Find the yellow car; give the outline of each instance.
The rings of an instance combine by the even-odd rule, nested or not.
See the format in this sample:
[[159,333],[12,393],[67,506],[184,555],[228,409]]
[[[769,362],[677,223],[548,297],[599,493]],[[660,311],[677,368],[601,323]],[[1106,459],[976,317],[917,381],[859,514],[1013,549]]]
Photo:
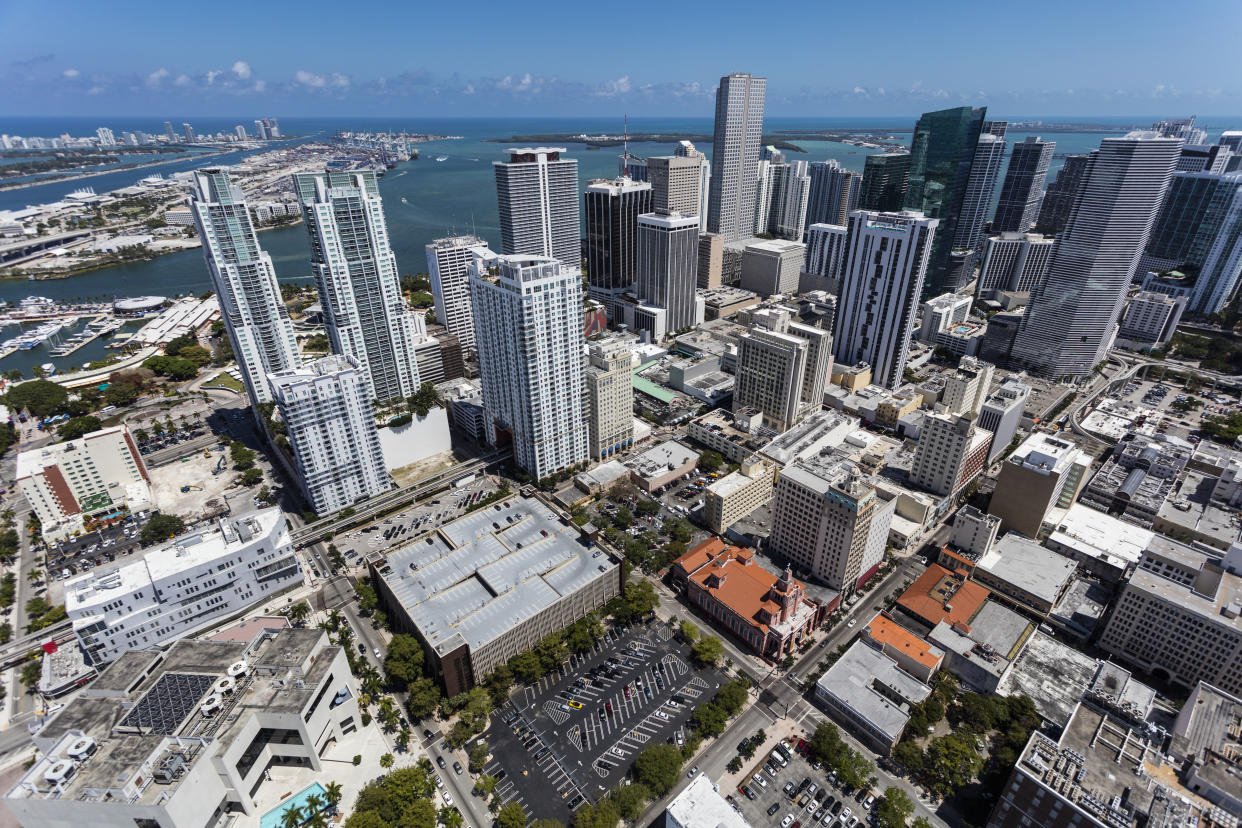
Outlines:
[[582,703],[575,701],[569,701],[568,706],[574,709],[582,709],[583,706]]

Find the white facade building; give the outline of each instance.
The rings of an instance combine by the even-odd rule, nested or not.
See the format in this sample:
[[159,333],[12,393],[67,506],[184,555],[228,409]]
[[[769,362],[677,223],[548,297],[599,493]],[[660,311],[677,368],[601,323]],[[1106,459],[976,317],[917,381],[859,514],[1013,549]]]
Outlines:
[[909,350],[909,344],[933,242],[940,220],[926,218],[922,213],[857,211],[850,215],[849,232],[834,331],[834,355],[836,363],[850,365],[866,362],[873,368],[873,383],[894,390],[901,384]]
[[433,295],[436,320],[457,337],[464,350],[473,351],[475,346],[475,337],[468,285],[468,268],[475,255],[492,255],[485,240],[474,236],[455,236],[438,239],[426,245],[426,253],[429,277]]
[[832,372],[831,337],[828,331],[792,322],[789,311],[777,308],[754,311],[750,328],[738,337],[738,353],[733,405],[736,412],[752,409],[762,412],[765,424],[779,431],[786,431],[808,414],[822,407],[824,386]]
[[743,239],[752,235],[758,179],[759,148],[762,134],[766,79],[740,73],[722,77],[716,96],[713,149],[713,171],[711,179],[707,231],[722,234],[726,243]]
[[667,331],[674,332],[691,327],[703,320],[702,301],[697,294],[699,232],[697,216],[659,212],[639,216],[637,223],[638,237],[635,291],[641,303],[666,310],[665,324]]
[[1185,298],[1174,298],[1164,294],[1141,291],[1131,298],[1118,332],[1119,337],[1147,347],[1162,347],[1172,338],[1187,303]]
[[979,411],[978,423],[980,427],[992,432],[993,436],[988,458],[989,463],[995,460],[1008,446],[1013,439],[1021,422],[1026,404],[1032,392],[1032,387],[1010,376],[983,403]]
[[296,367],[299,363],[299,353],[291,321],[281,295],[271,257],[260,248],[242,189],[233,185],[224,169],[208,168],[192,173],[190,204],[212,283],[220,304],[221,315],[252,406],[272,401],[266,378],[268,374]]
[[190,635],[302,581],[302,573],[281,510],[272,508],[239,518],[220,520],[216,525],[178,537],[111,571],[100,570],[65,581],[65,607],[79,642],[92,664],[109,663],[126,651],[163,645]]
[[928,300],[922,304],[923,312],[919,340],[925,343],[934,344],[937,335],[966,320],[972,305],[971,296],[964,296],[953,293],[946,293]]
[[577,160],[560,157],[565,148],[509,148],[510,161],[493,163],[497,188],[503,254],[550,257],[558,259],[563,265],[577,269],[581,268],[578,175]]
[[23,495],[39,519],[45,540],[56,540],[82,529],[85,517],[126,507],[134,511],[150,507],[151,499],[147,469],[125,425],[119,425],[87,434],[78,439],[21,452],[17,457],[15,478]]
[[800,275],[799,291],[823,290],[836,296],[840,290],[843,264],[848,235],[848,227],[844,225],[826,224],[811,224],[807,231],[806,250],[803,271]]
[[634,431],[632,371],[634,367],[632,350],[622,342],[590,343],[585,378],[588,403],[590,454],[594,459],[604,459],[633,445]]
[[489,416],[487,430],[490,442],[496,442],[496,431],[503,429],[511,433],[516,464],[537,479],[581,463],[588,458],[588,429],[582,406],[585,395],[581,272],[576,268],[564,267],[550,257],[508,255],[497,258],[497,274],[471,266],[470,281],[484,404]]
[[1030,233],[1020,233],[1014,232],[988,238],[984,248],[983,260],[975,294],[977,298],[991,298],[996,291],[1004,291],[1029,293],[1044,279],[1050,261],[1055,239],[1051,237]]
[[973,417],[932,414],[927,414],[924,419],[918,445],[909,478],[912,483],[943,496],[955,495],[983,471],[993,433],[975,426]]
[[332,355],[295,369],[269,376],[273,396],[288,430],[288,437],[304,493],[316,513],[325,516],[386,491],[390,485],[365,375],[357,361],[347,355]]
[[945,384],[940,400],[948,413],[977,415],[989,393],[995,366],[970,356],[963,356],[956,371],[945,378]]
[[333,353],[351,355],[365,371],[373,398],[383,401],[412,396],[420,386],[415,349],[425,336],[420,319],[412,315],[403,298],[396,261],[390,243],[377,181],[374,171],[330,172],[295,174],[294,182],[310,240],[312,269],[318,286],[326,329]]

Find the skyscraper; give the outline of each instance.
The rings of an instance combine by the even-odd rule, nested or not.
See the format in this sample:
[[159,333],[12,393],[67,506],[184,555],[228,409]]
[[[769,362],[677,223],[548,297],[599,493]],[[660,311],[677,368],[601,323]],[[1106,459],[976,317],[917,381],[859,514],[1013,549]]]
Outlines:
[[993,434],[974,425],[974,416],[930,413],[925,416],[909,478],[912,483],[942,496],[955,495],[984,470]]
[[222,318],[252,406],[272,400],[266,375],[298,367],[299,353],[291,321],[281,295],[271,257],[260,248],[241,187],[233,185],[224,169],[206,168],[192,173],[190,205],[212,283],[220,304]]
[[331,355],[300,367],[268,375],[272,393],[286,427],[295,465],[304,494],[317,514],[325,516],[386,491],[391,484],[380,445],[366,373],[355,359],[346,355]]
[[1151,130],[1163,137],[1176,138],[1180,139],[1187,145],[1196,145],[1206,143],[1206,131],[1195,126],[1196,116],[1191,116],[1187,118],[1179,118],[1167,119],[1153,123]]
[[808,227],[807,236],[807,246],[803,271],[800,275],[799,289],[802,293],[811,290],[824,290],[836,296],[840,291],[841,279],[845,249],[849,234],[848,225],[826,224],[813,224]]
[[698,320],[696,287],[697,283],[699,238],[697,216],[674,213],[649,213],[638,218],[637,266],[635,292],[642,303],[666,309],[666,330],[672,332],[693,326]]
[[100,127],[96,129],[97,139],[100,147],[113,147],[117,143],[112,130],[106,127]]
[[1054,243],[1053,239],[1036,234],[1012,232],[990,237],[985,246],[981,269],[976,289],[976,297],[989,300],[996,291],[1030,292],[1042,279],[1047,269]]
[[935,234],[924,291],[929,295],[936,295],[956,288],[949,285],[951,268],[950,255],[959,240],[958,227],[971,176],[971,172],[987,109],[965,106],[923,114],[917,122],[911,140],[910,172],[904,203],[905,209],[922,212],[926,217],[939,220],[939,227]]
[[271,137],[267,129],[266,125],[262,119],[258,119],[254,121],[256,133],[256,137],[262,140],[267,140]]
[[244,126],[239,124],[235,126],[235,134],[238,139],[243,141],[248,139],[247,131]]
[[1154,223],[1182,146],[1180,139],[1164,138],[1150,132],[1134,132],[1122,138],[1103,138],[1099,149],[1091,154],[1085,177],[1068,223],[1054,249],[1046,278],[1034,291],[1011,354],[1013,361],[1049,376],[1086,376],[1107,354],[1116,331],[1116,322],[1134,269]]
[[1197,277],[1187,305],[1190,312],[1205,316],[1220,313],[1226,304],[1236,296],[1242,279],[1242,173],[1231,173],[1226,177],[1234,182],[1230,200],[1223,207],[1223,217],[1204,264]]
[[294,174],[294,184],[310,240],[312,270],[318,287],[328,336],[334,353],[351,355],[365,371],[374,398],[381,401],[412,396],[420,386],[415,349],[425,332],[408,308],[403,297],[395,257],[391,249],[375,172],[368,170]]
[[480,238],[468,235],[440,238],[425,246],[430,281],[433,295],[436,320],[456,336],[464,349],[472,351],[476,345],[468,282],[468,269],[476,250],[488,250],[488,243]]
[[822,329],[793,322],[788,309],[762,309],[752,314],[752,324],[748,330],[739,335],[736,380],[733,404],[735,411],[753,409],[762,412],[766,424],[779,431],[786,431],[811,412],[822,408],[824,385],[832,370],[831,335]]
[[685,156],[676,155],[648,157],[648,178],[652,191],[652,209],[698,216],[701,202],[702,169],[707,160],[701,156]]
[[585,218],[585,253],[590,296],[604,304],[610,319],[615,319],[617,298],[633,287],[636,279],[638,247],[638,217],[652,211],[653,184],[619,178],[593,180],[587,187],[584,198]]
[[910,171],[911,155],[907,152],[868,155],[864,163],[864,171],[858,199],[858,209],[887,212],[900,211],[904,204]]
[[836,363],[851,366],[864,361],[871,366],[875,384],[895,390],[902,382],[911,337],[935,236],[939,233],[939,221],[916,212],[888,213],[860,210],[851,214],[834,329],[834,355]]
[[484,408],[488,416],[485,428],[489,441],[496,443],[499,432],[509,434],[517,466],[538,480],[579,463],[588,458],[588,427],[583,408],[585,386],[584,377],[581,275],[577,268],[564,267],[552,257],[508,255],[497,257],[495,273],[472,265],[469,280],[475,324]]
[[1051,236],[1060,233],[1068,222],[1070,214],[1087,169],[1088,155],[1071,155],[1066,158],[1063,166],[1054,182],[1048,186],[1039,212],[1036,228],[1040,233]]
[[1028,232],[1038,216],[1047,172],[1056,144],[1042,141],[1038,136],[1027,136],[1025,140],[1014,144],[993,221],[992,233],[1015,232]]
[[959,269],[951,268],[943,283],[944,290],[959,290],[972,279],[974,263],[982,253],[986,220],[1004,156],[1006,122],[985,121],[974,152],[963,198],[951,254],[963,256],[963,266]]
[[560,157],[566,149],[538,147],[507,150],[511,156],[509,162],[494,162],[503,253],[531,256],[552,256],[574,270],[580,270],[581,261],[579,236],[580,228],[578,206],[578,166],[576,160]]
[[858,201],[863,179],[856,173],[844,169],[834,160],[821,161],[809,164],[810,187],[806,212],[806,225],[827,224],[843,226],[848,222],[848,213],[858,208]]
[[808,173],[808,166],[806,161],[794,161],[770,165],[766,198],[766,226],[756,229],[789,240],[801,241],[805,232],[807,207],[811,182]]
[[707,219],[709,206],[711,174],[711,163],[702,152],[698,150],[692,142],[682,139],[674,150],[675,156],[700,159],[700,178],[699,191],[700,201],[698,211],[701,232],[705,232],[707,228]]
[[723,235],[725,243],[751,237],[755,213],[757,175],[766,85],[766,79],[753,77],[748,74],[733,74],[721,78],[716,99],[713,151],[713,173],[711,178],[707,230]]
[[171,123],[166,121],[164,124],[165,133],[168,138],[169,142],[174,143],[178,140],[174,129]]
[[196,139],[194,131],[192,127],[189,123],[183,123],[182,127],[184,138],[187,143],[194,143]]

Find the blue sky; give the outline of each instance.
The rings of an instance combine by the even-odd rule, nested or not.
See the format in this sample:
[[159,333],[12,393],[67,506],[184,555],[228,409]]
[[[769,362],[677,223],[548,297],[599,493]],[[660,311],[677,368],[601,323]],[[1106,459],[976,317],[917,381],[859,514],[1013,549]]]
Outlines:
[[997,112],[1035,115],[1242,114],[1242,76],[1233,57],[1242,38],[1240,0],[1110,0],[1049,0],[1041,3],[888,0],[777,5],[719,2],[539,3],[439,2],[212,0],[208,2],[40,3],[0,0],[0,112],[9,115],[126,115],[267,113],[284,116],[411,114],[415,115],[539,116],[616,114],[709,116],[718,76],[743,70],[769,78],[767,113],[776,116],[911,115],[941,106],[984,103]]

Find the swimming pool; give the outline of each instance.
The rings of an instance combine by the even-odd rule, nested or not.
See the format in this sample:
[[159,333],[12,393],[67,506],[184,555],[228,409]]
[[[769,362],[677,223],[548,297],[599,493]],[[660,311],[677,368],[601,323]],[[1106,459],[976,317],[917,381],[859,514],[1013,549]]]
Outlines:
[[316,782],[299,793],[288,798],[277,807],[262,816],[259,828],[280,828],[285,811],[292,807],[303,808],[308,797],[318,794],[321,798],[325,793],[325,788],[320,782]]

